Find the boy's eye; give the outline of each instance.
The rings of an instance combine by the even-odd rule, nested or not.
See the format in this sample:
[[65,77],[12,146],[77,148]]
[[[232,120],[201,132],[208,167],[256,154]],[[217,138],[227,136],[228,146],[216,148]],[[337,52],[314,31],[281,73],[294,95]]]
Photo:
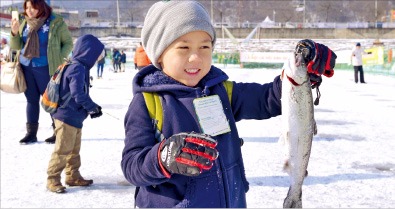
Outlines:
[[[207,45],[199,47],[201,49],[211,49],[211,46]],[[190,49],[190,47],[188,46],[180,46],[176,48],[180,49]]]

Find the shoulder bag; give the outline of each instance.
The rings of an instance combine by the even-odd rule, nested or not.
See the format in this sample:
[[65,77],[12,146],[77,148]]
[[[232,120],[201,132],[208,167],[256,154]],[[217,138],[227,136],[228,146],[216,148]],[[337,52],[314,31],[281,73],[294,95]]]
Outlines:
[[[13,62],[13,59],[8,59],[8,61],[2,63],[1,66],[1,74],[0,78],[1,84],[1,91],[8,93],[18,94],[26,91],[27,87],[26,83],[19,59],[20,50],[19,49]],[[11,49],[9,55],[11,58]]]

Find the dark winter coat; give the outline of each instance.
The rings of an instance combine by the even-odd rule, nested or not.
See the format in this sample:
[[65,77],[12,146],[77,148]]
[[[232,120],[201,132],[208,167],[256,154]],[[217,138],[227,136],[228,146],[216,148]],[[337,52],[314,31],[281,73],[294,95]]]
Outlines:
[[121,53],[120,58],[120,63],[126,63],[126,54],[125,53]]
[[[74,47],[72,57],[72,64],[68,66],[63,74],[60,89],[60,99],[67,93],[70,92],[72,97],[68,104],[64,107],[59,107],[52,117],[61,121],[77,128],[82,128],[83,122],[88,115],[88,111],[93,111],[98,105],[92,101],[89,95],[90,75],[90,70],[94,65],[98,57],[104,49],[104,45],[95,37],[91,35],[84,35],[77,40]],[[60,101],[60,105],[63,105],[64,101]]]
[[[134,96],[125,117],[125,146],[123,151],[121,164],[124,175],[129,182],[140,187],[136,201],[137,206],[141,208],[159,207],[163,208],[172,207],[197,207],[201,208],[240,207],[246,207],[246,193],[249,189],[249,185],[246,179],[241,149],[241,141],[238,135],[235,122],[244,119],[266,119],[281,114],[281,80],[277,77],[270,83],[262,85],[255,83],[234,83],[232,98],[232,104],[230,104],[227,94],[222,82],[228,79],[227,75],[218,68],[212,67],[210,71],[200,82],[197,87],[188,87],[167,76],[161,71],[151,65],[138,72],[134,78],[133,83]],[[158,155],[159,144],[155,139],[155,132],[142,93],[144,91],[158,93],[162,99],[163,111],[163,133],[166,138],[178,133],[195,131],[201,133],[198,121],[193,105],[193,100],[206,95],[219,95],[223,108],[230,125],[231,132],[213,137],[218,141],[219,156],[215,161],[213,166],[209,171],[205,171],[196,177],[190,177],[174,174],[168,179],[163,175],[159,166]]]
[[112,58],[113,62],[114,63],[120,63],[121,55],[121,54],[118,50],[114,50],[113,55],[113,60]]

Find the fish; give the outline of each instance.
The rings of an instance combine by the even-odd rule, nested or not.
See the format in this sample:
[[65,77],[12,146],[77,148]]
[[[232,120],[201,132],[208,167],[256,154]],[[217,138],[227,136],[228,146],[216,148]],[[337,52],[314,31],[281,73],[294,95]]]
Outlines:
[[311,84],[306,65],[303,58],[302,54],[294,53],[284,64],[282,75],[282,96],[281,100],[282,116],[282,121],[280,142],[285,146],[286,159],[284,165],[284,170],[289,174],[290,180],[290,184],[288,192],[283,204],[283,208],[302,208],[302,187],[304,180],[307,175],[307,169],[311,151],[313,136],[317,134],[317,128],[314,116],[314,111],[313,98]]

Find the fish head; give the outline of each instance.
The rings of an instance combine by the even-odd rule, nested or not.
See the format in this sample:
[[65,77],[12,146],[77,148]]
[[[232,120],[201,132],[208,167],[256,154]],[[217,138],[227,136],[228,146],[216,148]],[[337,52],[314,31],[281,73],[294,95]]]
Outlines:
[[307,71],[307,67],[304,61],[303,57],[301,53],[292,53],[292,54],[289,58],[284,64],[283,68],[285,75],[292,79],[294,81],[298,84],[301,84],[309,80],[309,77]]

